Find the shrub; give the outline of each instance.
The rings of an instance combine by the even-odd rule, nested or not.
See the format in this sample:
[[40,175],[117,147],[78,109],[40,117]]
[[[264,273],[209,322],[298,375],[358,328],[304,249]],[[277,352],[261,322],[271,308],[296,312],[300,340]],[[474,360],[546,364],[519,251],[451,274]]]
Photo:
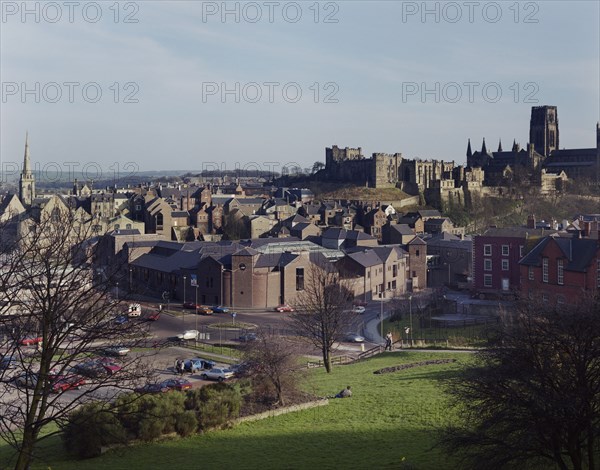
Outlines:
[[185,409],[192,410],[196,413],[198,424],[198,429],[203,430],[208,428],[221,426],[239,415],[242,400],[240,390],[236,387],[226,383],[216,383],[188,392],[185,402]]
[[198,422],[195,411],[191,410],[186,410],[176,416],[175,423],[175,430],[180,436],[185,437],[190,435],[195,432],[198,428]]
[[92,403],[83,406],[71,413],[68,422],[64,428],[63,441],[66,450],[71,454],[80,458],[89,458],[101,455],[101,447],[113,444],[126,442],[126,430],[119,421],[116,415],[109,410],[105,409],[102,404],[96,403]]

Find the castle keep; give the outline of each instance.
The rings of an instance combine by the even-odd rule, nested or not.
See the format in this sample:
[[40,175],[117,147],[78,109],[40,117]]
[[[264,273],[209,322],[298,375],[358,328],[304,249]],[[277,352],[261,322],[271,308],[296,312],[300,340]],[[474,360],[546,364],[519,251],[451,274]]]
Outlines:
[[527,175],[531,184],[539,187],[543,193],[561,190],[567,179],[591,178],[600,182],[600,123],[596,128],[596,147],[585,149],[559,149],[558,115],[556,106],[532,107],[529,134],[530,141],[524,150],[514,139],[511,150],[505,152],[500,141],[496,152],[488,151],[484,137],[480,151],[472,152],[470,139],[467,145],[466,166],[456,165],[454,161],[410,159],[403,158],[401,153],[388,154],[375,152],[369,159],[364,156],[361,148],[340,148],[335,145],[326,149],[326,164],[323,174],[328,180],[353,183],[357,185],[378,188],[396,187],[411,195],[422,195],[430,203],[438,205],[451,199],[463,203],[468,201],[471,192],[495,193],[514,182],[519,173]]

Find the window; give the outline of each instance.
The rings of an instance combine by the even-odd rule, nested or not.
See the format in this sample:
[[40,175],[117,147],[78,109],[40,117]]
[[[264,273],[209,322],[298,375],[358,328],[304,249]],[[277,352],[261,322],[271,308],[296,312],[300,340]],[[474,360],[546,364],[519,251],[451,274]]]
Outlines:
[[492,276],[491,274],[488,274],[484,275],[484,287],[492,287]]
[[525,246],[521,245],[519,247],[519,255],[521,259],[524,255],[524,247]]
[[115,224],[114,226],[114,230],[119,230],[120,228],[120,224]]
[[484,259],[484,270],[487,271],[491,271],[492,269],[492,260],[490,259]]
[[533,266],[529,266],[528,269],[528,279],[530,280],[534,280],[534,271]]
[[509,245],[502,245],[502,256],[508,256],[509,254]]
[[492,254],[492,246],[488,244],[487,244],[485,245],[484,246],[484,256],[491,256]]
[[542,261],[542,275],[543,279],[542,279],[544,283],[548,283],[548,258],[543,258]]
[[542,301],[544,302],[548,302],[549,298],[548,294],[547,293],[543,293],[542,296]]
[[509,269],[509,260],[505,259],[503,259],[502,262],[502,270],[504,271],[508,271]]
[[416,256],[419,257],[420,255],[420,250],[417,249],[416,252]]
[[304,290],[304,268],[296,268],[296,291],[300,291]]
[[[392,276],[395,277],[398,275],[398,269],[397,265],[393,265],[392,268]],[[599,265],[600,267],[600,264]]]
[[131,230],[132,229],[132,225],[130,224],[126,224],[126,228],[127,230]]
[[557,298],[557,305],[560,306],[564,305],[565,303],[565,297],[562,295],[558,295]]
[[557,259],[557,281],[559,285],[563,285],[564,283],[564,261],[563,259],[559,259],[558,261]]

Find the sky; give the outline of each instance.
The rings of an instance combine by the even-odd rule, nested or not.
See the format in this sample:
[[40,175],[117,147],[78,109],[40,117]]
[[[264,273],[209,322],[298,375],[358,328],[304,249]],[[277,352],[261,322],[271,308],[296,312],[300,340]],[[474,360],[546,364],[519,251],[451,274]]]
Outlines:
[[481,2],[396,2],[392,1],[282,2],[195,2],[189,1],[85,2],[6,2],[1,3],[0,42],[0,154],[4,179],[22,164],[25,135],[28,131],[32,164],[39,170],[59,170],[81,180],[134,173],[143,170],[186,170],[252,168],[280,171],[283,166],[311,167],[315,161],[325,161],[325,146],[362,147],[364,154],[401,152],[405,158],[433,158],[464,163],[468,137],[476,150],[485,136],[488,148],[496,149],[500,138],[506,150],[515,138],[523,147],[527,144],[531,106],[558,105],[561,148],[595,147],[595,128],[600,116],[600,1]]

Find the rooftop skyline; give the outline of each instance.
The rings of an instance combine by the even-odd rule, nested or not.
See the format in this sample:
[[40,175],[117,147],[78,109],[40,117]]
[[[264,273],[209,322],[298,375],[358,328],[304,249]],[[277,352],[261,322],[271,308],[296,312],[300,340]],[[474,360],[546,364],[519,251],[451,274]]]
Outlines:
[[21,2],[3,2],[0,44],[2,79],[0,150],[4,172],[8,163],[22,164],[26,130],[33,164],[45,165],[55,162],[66,171],[73,162],[98,164],[104,171],[169,170],[235,169],[256,161],[258,168],[279,171],[284,163],[310,167],[316,160],[325,161],[325,146],[362,147],[364,154],[401,152],[407,158],[434,158],[464,163],[468,137],[475,151],[485,136],[488,149],[495,150],[500,138],[506,150],[515,138],[523,147],[527,143],[531,106],[557,105],[561,148],[594,147],[595,127],[600,115],[599,26],[600,5],[596,2],[474,2],[324,2],[318,3],[270,2],[154,2],[70,5],[29,2],[25,13]]

